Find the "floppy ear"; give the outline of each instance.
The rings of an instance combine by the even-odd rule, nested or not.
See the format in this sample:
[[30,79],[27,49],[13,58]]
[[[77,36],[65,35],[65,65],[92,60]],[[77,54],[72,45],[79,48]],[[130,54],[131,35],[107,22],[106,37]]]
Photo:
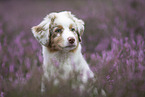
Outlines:
[[39,42],[41,44],[45,46],[48,46],[49,42],[49,32],[50,34],[49,30],[49,26],[54,20],[56,16],[56,13],[50,13],[50,14],[46,16],[40,24],[31,28],[32,32],[34,36]]
[[71,16],[69,17],[73,19],[76,24],[77,28],[77,32],[79,39],[80,43],[81,41],[81,37],[84,31],[84,26],[85,24],[83,20],[77,18],[72,14],[70,13],[72,12],[68,12],[68,15]]

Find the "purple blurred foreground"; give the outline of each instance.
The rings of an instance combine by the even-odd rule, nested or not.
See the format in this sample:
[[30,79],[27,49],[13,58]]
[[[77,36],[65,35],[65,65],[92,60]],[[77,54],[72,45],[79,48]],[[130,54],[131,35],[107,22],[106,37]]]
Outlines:
[[[107,97],[145,97],[145,0],[69,0],[29,0],[0,0],[0,97],[81,97],[101,97],[100,91],[103,89],[106,91]],[[84,20],[86,24],[85,27],[85,32],[82,38],[83,52],[85,57],[91,68],[94,72],[96,76],[96,82],[89,81],[85,94],[81,94],[76,90],[71,89],[70,84],[74,81],[71,79],[67,82],[62,82],[62,84],[57,87],[52,86],[51,81],[48,85],[48,89],[47,93],[42,95],[40,92],[40,87],[42,70],[41,68],[42,64],[41,45],[36,41],[31,32],[31,27],[40,23],[45,16],[51,12],[63,11],[64,10],[69,10],[78,17]],[[95,94],[96,88],[88,88],[92,86],[97,87],[98,91],[98,94]]]

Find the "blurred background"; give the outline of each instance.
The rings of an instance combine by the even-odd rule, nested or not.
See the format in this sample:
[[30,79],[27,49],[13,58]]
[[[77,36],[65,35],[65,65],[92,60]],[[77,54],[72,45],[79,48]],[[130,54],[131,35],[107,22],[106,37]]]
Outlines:
[[[106,92],[109,97],[145,97],[145,61],[144,63],[145,55],[145,44],[144,46],[145,38],[145,0],[0,0],[0,97],[35,97],[40,97],[39,89],[42,70],[41,68],[42,64],[41,45],[36,41],[31,32],[31,27],[36,25],[40,23],[45,16],[51,12],[57,12],[66,10],[71,12],[79,18],[85,21],[85,30],[84,34],[82,38],[83,42],[82,43],[83,47],[82,51],[84,54],[84,56],[90,65],[97,77],[97,82],[92,84],[100,89],[103,88]],[[63,89],[60,91],[56,88],[55,92],[49,91],[51,95],[51,97],[65,97]],[[86,97],[93,97],[94,90],[89,91],[91,92],[87,92]],[[65,94],[71,94],[70,91]],[[80,96],[77,93],[75,97]]]

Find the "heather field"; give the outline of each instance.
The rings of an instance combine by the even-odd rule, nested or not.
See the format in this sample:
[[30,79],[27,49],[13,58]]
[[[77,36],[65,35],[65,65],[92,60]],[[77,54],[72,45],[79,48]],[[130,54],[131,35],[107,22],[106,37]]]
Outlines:
[[[0,0],[0,97],[102,97],[102,88],[106,93],[106,97],[145,97],[145,0]],[[82,52],[85,58],[90,65],[91,68],[95,74],[96,81],[89,80],[88,84],[86,86],[86,90],[82,93],[79,92],[79,90],[71,88],[71,84],[75,83],[75,78],[71,78],[67,81],[62,81],[60,85],[56,86],[52,86],[52,82],[47,83],[47,88],[46,93],[42,94],[40,91],[41,78],[42,72],[42,63],[41,46],[36,40],[33,36],[31,32],[31,27],[40,23],[47,13],[54,12],[62,11],[64,10],[69,10],[78,17],[85,21],[85,31],[82,38]]]

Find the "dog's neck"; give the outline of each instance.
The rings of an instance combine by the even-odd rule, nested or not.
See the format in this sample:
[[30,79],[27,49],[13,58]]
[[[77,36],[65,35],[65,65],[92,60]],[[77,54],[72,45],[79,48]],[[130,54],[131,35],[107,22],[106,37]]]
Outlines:
[[64,51],[60,51],[52,52],[49,50],[50,49],[44,46],[42,46],[42,50],[43,48],[42,52],[44,60],[44,65],[45,63],[45,62],[49,62],[56,61],[56,63],[62,63],[62,64],[69,60],[74,61],[80,60],[76,58],[78,58],[82,57],[81,50],[81,45],[79,44],[77,48],[74,52]]

